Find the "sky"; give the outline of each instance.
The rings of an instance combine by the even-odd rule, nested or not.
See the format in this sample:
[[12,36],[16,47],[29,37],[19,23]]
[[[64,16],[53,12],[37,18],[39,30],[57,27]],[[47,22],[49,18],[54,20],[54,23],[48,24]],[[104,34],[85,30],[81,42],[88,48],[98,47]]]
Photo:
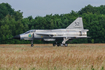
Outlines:
[[62,14],[66,14],[71,12],[71,10],[75,11],[79,11],[80,10],[86,6],[90,4],[90,5],[95,6],[105,5],[105,0],[0,0],[0,3],[6,3],[10,4],[13,9],[15,9],[15,11],[21,10],[22,13],[23,11],[23,17],[25,18],[29,16],[32,16],[33,18],[37,16],[43,16],[41,17],[52,14],[54,15],[55,14],[60,14],[58,15]]

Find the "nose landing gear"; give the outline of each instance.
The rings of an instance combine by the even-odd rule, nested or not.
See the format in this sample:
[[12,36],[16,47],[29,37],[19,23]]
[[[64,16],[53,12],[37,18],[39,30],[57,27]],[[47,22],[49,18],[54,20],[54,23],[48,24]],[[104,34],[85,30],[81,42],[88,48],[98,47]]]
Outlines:
[[31,47],[35,46],[33,44],[33,39],[31,42]]

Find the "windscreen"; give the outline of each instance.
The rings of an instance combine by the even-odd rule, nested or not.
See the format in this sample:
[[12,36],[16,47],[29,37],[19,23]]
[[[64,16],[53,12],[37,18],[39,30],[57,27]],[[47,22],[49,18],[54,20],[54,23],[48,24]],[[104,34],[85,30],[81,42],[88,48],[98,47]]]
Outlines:
[[25,34],[32,33],[36,31],[34,30],[30,30],[26,32],[25,33]]

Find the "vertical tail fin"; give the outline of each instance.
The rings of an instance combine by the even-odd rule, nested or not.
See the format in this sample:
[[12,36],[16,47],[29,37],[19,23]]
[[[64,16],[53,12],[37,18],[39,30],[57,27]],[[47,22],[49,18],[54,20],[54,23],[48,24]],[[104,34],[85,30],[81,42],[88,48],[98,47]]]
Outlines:
[[82,17],[78,17],[75,21],[70,24],[66,29],[83,29],[83,24]]

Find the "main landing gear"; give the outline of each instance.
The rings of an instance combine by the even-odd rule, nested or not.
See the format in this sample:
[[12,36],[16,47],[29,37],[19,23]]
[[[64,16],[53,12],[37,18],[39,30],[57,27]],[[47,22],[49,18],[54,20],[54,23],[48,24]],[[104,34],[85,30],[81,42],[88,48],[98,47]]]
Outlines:
[[57,46],[55,45],[59,46],[63,46],[67,47],[69,45],[67,44],[66,43],[67,40],[68,42],[69,38],[63,38],[63,40],[61,44],[56,42],[52,44],[54,45],[52,46]]
[[56,46],[56,44],[59,48],[59,46],[63,46],[67,47],[69,45],[67,44],[61,44],[56,42],[52,44],[54,45],[52,46]]

